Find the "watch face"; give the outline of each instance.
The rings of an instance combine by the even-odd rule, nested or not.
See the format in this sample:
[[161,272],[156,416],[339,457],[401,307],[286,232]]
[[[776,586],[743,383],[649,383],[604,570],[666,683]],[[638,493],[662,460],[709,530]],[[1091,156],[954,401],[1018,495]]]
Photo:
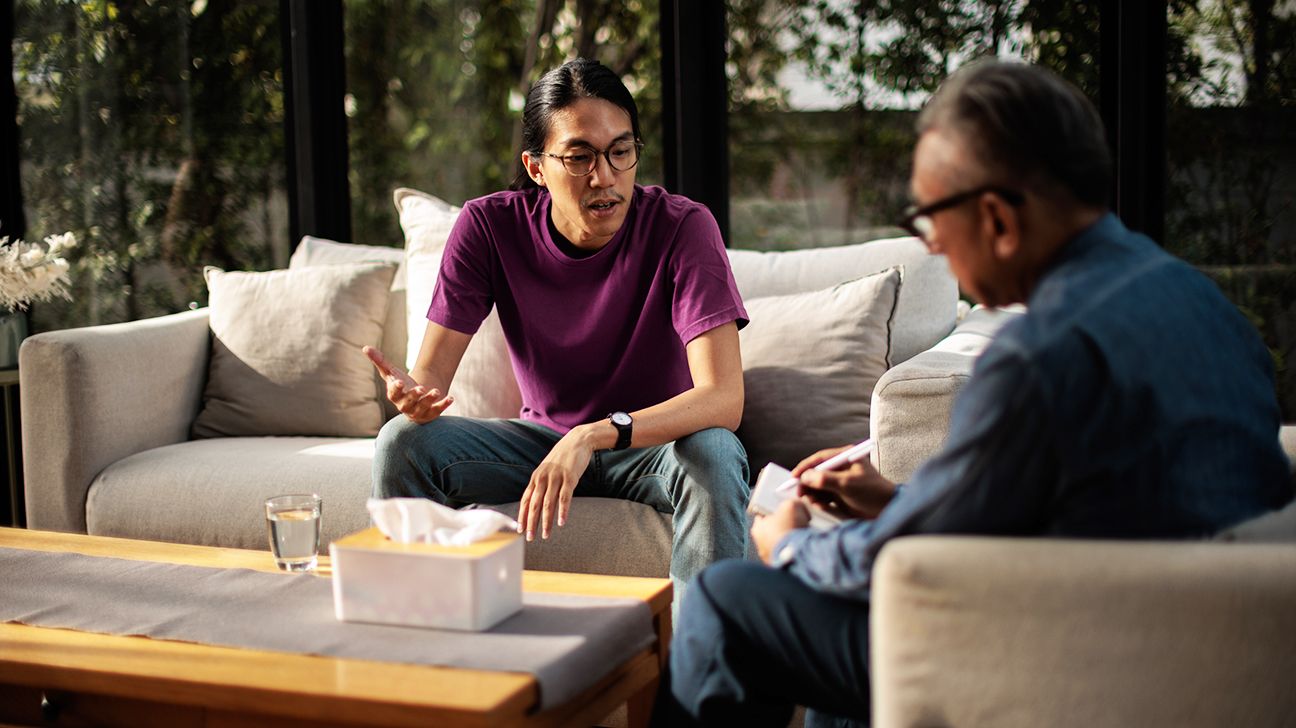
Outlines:
[[631,424],[632,420],[628,414],[624,412],[615,412],[610,415],[610,418],[613,424],[619,426],[627,426]]

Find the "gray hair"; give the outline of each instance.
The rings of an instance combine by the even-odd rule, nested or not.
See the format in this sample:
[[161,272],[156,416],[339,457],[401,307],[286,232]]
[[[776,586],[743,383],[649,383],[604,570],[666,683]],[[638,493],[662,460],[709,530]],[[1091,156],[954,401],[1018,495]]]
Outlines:
[[1101,119],[1092,103],[1077,88],[1047,69],[1022,63],[985,60],[963,66],[943,83],[918,117],[917,130],[920,135],[935,128],[957,133],[975,159],[1003,185],[1014,182],[1064,190],[1078,201],[1088,206],[1105,207],[1109,204],[1113,166]]

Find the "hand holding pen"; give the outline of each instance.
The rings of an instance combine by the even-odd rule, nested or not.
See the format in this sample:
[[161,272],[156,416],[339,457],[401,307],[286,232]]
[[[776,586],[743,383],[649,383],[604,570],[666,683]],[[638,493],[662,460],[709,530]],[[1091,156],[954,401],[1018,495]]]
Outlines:
[[[874,448],[871,439],[866,439],[860,443],[843,449],[821,451],[800,462],[793,471],[793,477],[778,486],[775,492],[789,492],[801,482],[798,476],[810,466],[817,471],[833,471],[858,462],[871,454]],[[819,462],[813,461],[828,453],[835,453]]]
[[892,498],[896,488],[895,484],[883,477],[868,460],[874,448],[870,439],[850,447],[820,451],[802,461],[793,470],[793,478],[779,486],[780,491],[799,487],[799,494],[846,518],[874,519]]

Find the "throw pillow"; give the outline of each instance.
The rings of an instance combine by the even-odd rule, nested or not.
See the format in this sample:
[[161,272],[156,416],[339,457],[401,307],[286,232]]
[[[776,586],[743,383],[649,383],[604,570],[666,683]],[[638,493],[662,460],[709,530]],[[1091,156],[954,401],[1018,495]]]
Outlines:
[[212,350],[202,409],[193,426],[193,437],[300,435],[355,437],[374,436],[384,421],[373,382],[372,366],[360,350],[364,345],[379,345],[395,265],[369,263],[259,272],[226,272],[210,267],[205,270],[209,293]]
[[[408,320],[407,367],[413,368],[428,322],[426,316],[431,302],[445,244],[461,209],[425,193],[403,188],[395,191],[394,200],[406,239],[407,306]],[[520,416],[521,396],[513,371],[504,335],[496,312],[492,311],[479,328],[465,352],[450,388],[456,401],[447,414],[487,418],[510,418]]]
[[789,468],[818,449],[857,442],[868,436],[872,391],[880,376],[889,368],[892,324],[903,271],[897,267],[821,290],[746,300],[750,323],[739,333],[744,370],[745,400],[743,421],[737,433],[747,449],[753,472],[771,461]]
[[744,300],[767,296],[778,296],[817,290],[895,266],[904,267],[904,285],[898,297],[891,343],[892,366],[896,365],[929,348],[949,333],[957,321],[958,285],[944,257],[929,254],[924,244],[914,237],[878,240],[829,248],[816,248],[771,252],[730,249],[729,256],[735,279]]
[[[380,349],[391,362],[404,362],[406,357],[407,331],[405,252],[402,248],[338,242],[312,236],[303,236],[289,260],[288,269],[293,270],[313,266],[380,262],[398,265],[392,282]],[[400,413],[386,397],[386,384],[374,369],[374,383],[386,420]]]

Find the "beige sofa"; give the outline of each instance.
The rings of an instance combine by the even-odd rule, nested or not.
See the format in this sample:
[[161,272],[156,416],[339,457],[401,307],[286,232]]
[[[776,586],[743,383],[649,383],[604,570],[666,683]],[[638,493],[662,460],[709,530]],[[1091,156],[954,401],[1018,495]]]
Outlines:
[[912,536],[886,545],[876,568],[871,622],[872,648],[873,724],[879,728],[956,726],[1005,728],[1123,726],[1178,728],[1184,726],[1296,726],[1296,545],[1086,541]]
[[[313,491],[323,495],[325,542],[366,526],[373,441],[371,437],[225,437],[191,440],[191,428],[201,408],[212,341],[208,308],[148,320],[44,333],[28,338],[21,351],[23,440],[28,525],[33,528],[246,548],[267,548],[260,502],[273,493]],[[929,256],[919,241],[902,238],[844,247],[780,253],[730,251],[735,274],[753,321],[742,333],[749,403],[740,432],[756,467],[771,459],[784,460],[871,434],[877,442],[876,462],[886,475],[902,480],[942,442],[953,396],[970,371],[971,363],[1006,313],[976,310],[956,332],[957,288],[943,259]],[[581,497],[578,491],[567,525],[548,541],[527,545],[529,568],[659,576],[668,573],[670,518],[638,503]],[[454,381],[460,415],[509,416],[510,412],[484,411],[515,383],[497,373],[481,392],[481,371],[469,371]],[[306,240],[295,254],[289,269],[378,257],[401,260],[401,251]],[[895,268],[899,285],[893,304],[843,302],[854,284],[835,285]],[[405,336],[398,336],[407,309],[401,273],[397,274],[381,344],[395,361],[405,360]],[[879,336],[888,367],[874,386],[854,354],[855,338]],[[506,357],[500,337],[483,329],[464,360]],[[768,404],[787,395],[810,402],[792,411]],[[805,392],[833,393],[832,402],[814,402]],[[876,336],[856,327],[858,318],[871,320]]]
[[[874,727],[885,728],[950,726],[1008,728],[1122,726],[1177,728],[1184,726],[1296,726],[1296,504],[1228,528],[1210,542],[1139,542],[1009,538],[920,536],[897,539],[885,546],[875,567],[870,629]],[[1283,426],[1279,436],[1296,478],[1296,426]]]

